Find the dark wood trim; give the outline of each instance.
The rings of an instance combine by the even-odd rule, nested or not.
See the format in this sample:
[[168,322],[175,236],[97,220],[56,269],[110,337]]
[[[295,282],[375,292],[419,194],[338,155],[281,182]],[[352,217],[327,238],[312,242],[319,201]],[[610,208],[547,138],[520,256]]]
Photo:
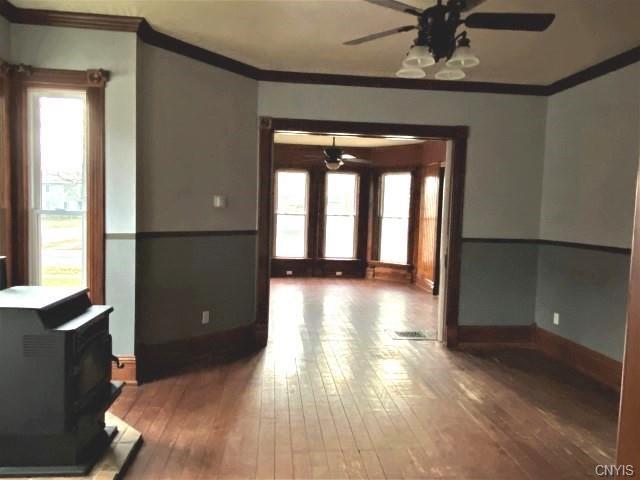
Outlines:
[[636,47],[548,85],[543,85],[466,81],[446,81],[384,77],[263,70],[248,64],[194,45],[166,34],[156,31],[144,18],[136,17],[21,8],[15,6],[7,0],[0,0],[0,14],[13,23],[130,32],[136,32],[143,42],[256,80],[275,82],[330,85],[420,90],[543,96],[549,96],[640,61],[640,47]]
[[468,129],[458,131],[452,142],[451,162],[449,166],[450,170],[449,217],[442,222],[448,222],[448,244],[445,248],[446,256],[445,268],[447,273],[444,304],[445,312],[445,337],[448,346],[453,347],[457,346],[460,286],[461,259],[462,253],[462,234],[467,148]]
[[[201,237],[224,236],[232,236],[257,235],[258,231],[256,230],[217,230],[213,231],[205,230],[198,230],[196,231],[166,231],[144,232],[139,232],[134,234],[136,239],[174,238],[189,237]],[[132,235],[130,234],[108,234],[107,237],[111,238],[115,235]]]
[[8,22],[13,22],[15,17],[16,17],[18,8],[13,5],[12,3],[7,0],[0,0],[0,15],[4,17]]
[[[13,139],[10,129],[11,123],[11,117],[12,87],[7,64],[1,64],[0,69],[0,249],[0,254],[12,260],[12,228],[12,191],[13,187],[12,180],[11,147]],[[10,262],[7,266],[7,277],[8,285],[12,285],[12,266]]]
[[12,247],[13,255],[12,264],[15,284],[27,284],[29,280],[28,250],[29,240],[29,172],[27,92],[29,88],[42,88],[71,89],[85,92],[87,105],[87,264],[88,273],[87,282],[92,302],[98,304],[104,303],[105,297],[105,88],[110,76],[108,71],[98,69],[79,71],[33,68],[29,66],[18,65],[9,67],[12,85],[15,89],[14,102],[10,113],[13,121],[10,126],[14,141],[11,154],[13,187],[12,198]]
[[393,264],[373,260],[368,262],[367,261],[366,279],[397,282],[411,284],[414,278],[414,269],[413,265],[403,264]]
[[619,391],[622,377],[622,363],[584,346],[539,327],[535,331],[534,341],[537,349],[548,356],[564,363],[610,388]]
[[204,63],[250,78],[258,80],[261,72],[258,68],[242,62],[194,45],[157,31],[144,19],[140,24],[138,32],[138,36],[143,42]]
[[[258,253],[259,261],[265,264],[258,268],[257,286],[259,321],[264,321],[265,332],[268,327],[268,310],[272,220],[273,135],[276,130],[289,130],[322,133],[341,132],[359,135],[375,136],[394,135],[408,135],[427,139],[431,138],[449,140],[453,143],[451,169],[452,186],[450,196],[449,240],[448,245],[449,266],[447,270],[446,286],[445,311],[446,331],[445,340],[448,346],[455,347],[457,339],[458,311],[460,275],[460,260],[462,241],[462,221],[467,138],[469,134],[469,128],[465,126],[444,126],[328,121],[261,117],[260,122],[259,167],[260,172]],[[378,201],[374,196],[371,203]]]
[[[633,465],[637,473],[640,468],[640,407],[640,196],[637,189],[636,195],[630,273],[629,282],[627,319],[620,408],[618,424],[617,453],[616,462],[621,465]],[[636,184],[640,187],[640,175],[638,175]]]
[[458,337],[459,345],[463,347],[481,346],[487,348],[494,348],[508,345],[535,349],[556,360],[561,362],[590,377],[606,387],[619,391],[622,377],[622,363],[591,349],[532,324],[523,326],[458,326]]
[[106,247],[105,242],[105,212],[106,206],[105,191],[105,86],[91,86],[86,89],[87,113],[88,117],[87,172],[87,243],[88,285],[92,302],[96,304],[105,304]]
[[15,73],[21,77],[22,81],[30,87],[65,89],[71,89],[75,90],[84,89],[91,87],[96,88],[104,88],[110,78],[110,71],[99,69],[93,69],[81,71],[61,69],[50,69],[36,68],[24,65],[13,65],[8,67],[15,71]]
[[0,5],[0,13],[4,15],[10,22],[20,24],[40,25],[114,31],[131,32],[137,32],[144,19],[138,17],[99,14],[37,9],[32,9],[16,7],[11,4],[7,1],[3,0],[4,5]]
[[260,120],[259,141],[259,158],[258,173],[259,177],[258,192],[258,218],[257,251],[256,298],[256,319],[254,329],[254,336],[256,344],[261,347],[266,347],[268,339],[270,288],[272,245],[273,211],[273,175],[274,171],[273,158],[274,125],[272,119],[263,116]]
[[[271,277],[276,278],[301,277],[317,277],[340,278],[365,278],[366,264],[363,260],[355,259],[337,259],[311,258],[301,259],[271,258]],[[340,271],[340,275],[336,274]]]
[[631,249],[627,248],[571,242],[539,239],[527,239],[505,238],[490,238],[466,237],[462,239],[464,243],[499,243],[512,244],[516,243],[523,244],[547,245],[600,251],[605,252],[623,254],[627,255],[631,254]]
[[405,79],[393,77],[381,77],[337,74],[327,74],[283,71],[265,70],[259,70],[258,80],[271,82],[347,86],[355,86],[359,87],[441,91],[508,94],[542,96],[547,96],[547,87],[543,85],[484,82],[470,81],[446,81],[423,79]]
[[255,341],[255,325],[249,325],[207,335],[188,338],[161,344],[151,345],[139,344],[136,349],[137,367],[137,380],[142,383],[179,373],[188,368],[201,368],[212,362],[243,356],[256,350],[258,346]]
[[533,343],[535,336],[535,324],[530,325],[516,326],[458,326],[458,340],[459,344],[484,344],[490,346],[494,346],[504,344],[518,344],[523,346],[527,346]]
[[546,87],[546,95],[549,96],[569,89],[592,80],[640,61],[640,46],[628,50],[562,79],[552,83]]
[[13,140],[11,144],[11,173],[12,177],[11,206],[12,210],[11,214],[12,220],[11,227],[11,249],[13,257],[9,259],[14,285],[25,285],[29,283],[29,269],[28,265],[29,249],[29,204],[28,200],[29,190],[29,173],[27,161],[28,156],[27,119],[27,99],[24,84],[23,75],[13,68],[10,75],[13,91],[13,99],[10,109],[11,124],[9,126]]
[[112,365],[112,379],[118,381],[122,381],[127,384],[136,385],[138,384],[136,363],[136,356],[118,356],[119,363],[121,364],[122,368],[118,368],[114,362]]

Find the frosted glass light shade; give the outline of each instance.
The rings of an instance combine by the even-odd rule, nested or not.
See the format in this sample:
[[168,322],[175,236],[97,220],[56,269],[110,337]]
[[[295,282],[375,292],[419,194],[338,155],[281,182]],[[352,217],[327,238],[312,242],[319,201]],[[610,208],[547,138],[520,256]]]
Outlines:
[[441,70],[436,73],[435,78],[439,80],[446,80],[451,81],[464,79],[466,75],[462,70],[458,69],[450,69],[446,68]]
[[340,167],[345,163],[341,160],[334,162],[325,161],[325,164],[328,170],[335,171],[340,169]]
[[459,46],[455,51],[452,57],[446,62],[447,66],[455,69],[466,68],[471,68],[477,66],[480,62],[479,58],[475,54],[472,49],[468,46]]
[[416,79],[424,78],[426,75],[422,69],[418,68],[411,68],[403,67],[396,72],[396,76],[401,78]]
[[407,68],[425,68],[433,65],[436,63],[434,57],[426,46],[415,45],[410,48],[409,52],[405,58],[403,62],[403,66]]

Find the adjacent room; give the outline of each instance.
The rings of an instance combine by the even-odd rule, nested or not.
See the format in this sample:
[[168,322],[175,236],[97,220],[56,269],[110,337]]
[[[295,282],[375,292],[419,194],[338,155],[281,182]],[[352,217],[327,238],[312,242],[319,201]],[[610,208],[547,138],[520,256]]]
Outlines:
[[[297,294],[305,304],[334,304],[332,314],[349,312],[355,316],[343,322],[336,318],[338,327],[361,331],[365,325],[357,326],[352,322],[361,322],[394,337],[415,335],[415,339],[438,340],[443,332],[439,314],[440,252],[443,196],[447,150],[447,140],[388,136],[366,137],[346,133],[332,134],[292,132],[275,132],[273,151],[274,173],[273,229],[271,271],[271,292],[274,299],[283,298],[284,312],[272,311],[271,318],[288,317],[287,300]],[[277,308],[279,301],[271,301],[272,308]],[[362,319],[354,318],[359,313]]]
[[198,479],[423,478],[478,479],[624,478],[640,475],[640,211],[636,195],[640,146],[640,3],[628,0],[166,0],[0,0],[0,382],[0,478]]

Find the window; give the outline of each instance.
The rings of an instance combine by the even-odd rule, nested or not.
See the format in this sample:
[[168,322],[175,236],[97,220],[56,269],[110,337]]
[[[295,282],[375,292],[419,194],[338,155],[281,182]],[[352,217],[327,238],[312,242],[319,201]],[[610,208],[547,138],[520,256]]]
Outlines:
[[87,158],[86,135],[86,95],[84,91],[34,90],[28,92],[28,120],[30,136],[30,177],[31,181],[30,198],[30,282],[37,285],[82,287],[87,285],[87,234],[86,230],[87,196],[86,173]]
[[307,237],[306,233],[308,220],[308,206],[309,174],[304,171],[281,170],[276,172],[275,191],[276,195],[275,208],[275,256],[283,258],[305,258],[307,254]]
[[327,173],[326,180],[325,232],[324,253],[325,258],[353,259],[356,255],[357,200],[359,179],[356,173]]
[[380,249],[379,260],[386,263],[407,264],[409,223],[411,187],[411,172],[391,173],[382,175],[381,182],[380,225]]

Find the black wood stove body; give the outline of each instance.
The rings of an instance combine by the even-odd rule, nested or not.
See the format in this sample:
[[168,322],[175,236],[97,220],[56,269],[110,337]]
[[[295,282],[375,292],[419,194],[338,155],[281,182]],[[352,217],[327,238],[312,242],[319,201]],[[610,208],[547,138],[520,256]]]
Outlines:
[[0,476],[84,475],[89,472],[116,434],[113,427],[105,427],[104,413],[121,391],[122,385],[111,381],[112,352],[109,331],[109,314],[113,311],[110,306],[92,306],[86,290],[39,287],[15,287],[0,290]]

